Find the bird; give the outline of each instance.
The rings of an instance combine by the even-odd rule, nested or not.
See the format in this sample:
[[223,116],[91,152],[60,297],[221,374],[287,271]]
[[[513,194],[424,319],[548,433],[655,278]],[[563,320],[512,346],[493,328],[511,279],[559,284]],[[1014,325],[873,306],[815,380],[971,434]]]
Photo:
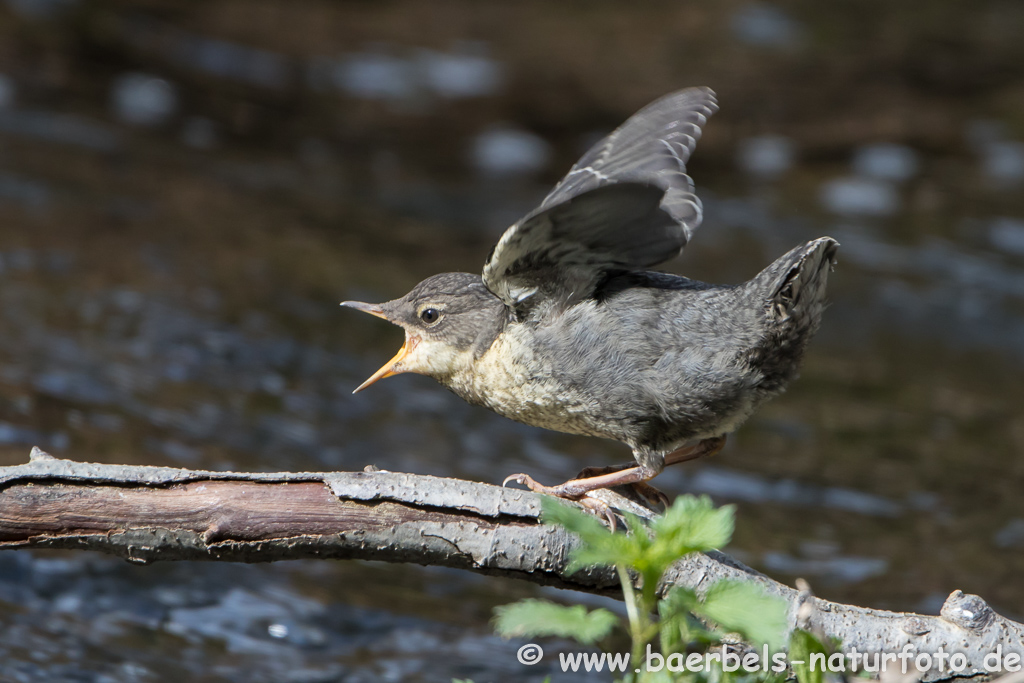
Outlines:
[[648,483],[668,465],[713,455],[724,446],[726,435],[734,431],[766,400],[782,392],[796,376],[806,347],[821,322],[828,276],[839,244],[826,236],[791,249],[746,283],[727,285],[708,283],[649,269],[681,254],[701,223],[704,211],[686,167],[707,120],[719,107],[710,88],[698,87],[673,92],[646,106],[586,152],[538,206],[504,232],[487,257],[481,273],[442,273],[423,280],[403,297],[380,304],[346,301],[341,304],[376,316],[403,328],[406,336],[400,351],[353,392],[360,392],[384,377],[410,372],[430,376],[465,400],[522,423],[561,432],[617,440],[632,449],[633,463],[587,470],[559,485],[545,486],[523,472],[505,478],[537,492],[574,500],[601,511],[596,490],[629,485],[646,498],[667,504],[667,497]]

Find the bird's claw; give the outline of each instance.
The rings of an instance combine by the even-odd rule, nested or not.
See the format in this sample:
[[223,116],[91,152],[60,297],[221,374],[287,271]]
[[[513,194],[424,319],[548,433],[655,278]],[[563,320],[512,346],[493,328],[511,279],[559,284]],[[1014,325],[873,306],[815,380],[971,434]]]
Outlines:
[[503,488],[507,486],[510,481],[514,481],[522,485],[525,485],[532,490],[531,483],[536,485],[536,482],[528,475],[520,473],[510,475],[505,478],[502,483]]
[[610,532],[615,532],[618,526],[618,520],[610,505],[601,500],[586,495],[576,501],[593,514],[602,517]]
[[536,494],[546,494],[560,498],[568,498],[575,501],[573,497],[566,496],[559,486],[547,486],[527,474],[509,474],[502,483],[503,489],[511,481],[521,484]]
[[671,501],[667,494],[651,485],[641,482],[632,485],[634,489],[639,495],[652,504],[661,504],[666,511],[670,507]]

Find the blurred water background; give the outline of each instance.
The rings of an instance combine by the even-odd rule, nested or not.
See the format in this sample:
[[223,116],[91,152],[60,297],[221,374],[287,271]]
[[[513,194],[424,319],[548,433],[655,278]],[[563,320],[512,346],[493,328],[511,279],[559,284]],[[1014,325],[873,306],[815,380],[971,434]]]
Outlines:
[[[399,348],[401,331],[336,305],[342,299],[386,300],[442,270],[478,271],[499,232],[536,203],[586,147],[648,101],[683,86],[711,85],[722,102],[690,164],[707,216],[696,240],[669,269],[714,282],[740,282],[801,241],[829,234],[842,243],[825,321],[798,383],[745,424],[716,459],[665,471],[658,486],[738,504],[738,531],[729,553],[784,582],[805,576],[822,597],[875,607],[933,613],[953,588],[981,594],[1006,616],[1024,617],[1024,186],[1024,5],[1012,0],[921,2],[507,3],[442,0],[378,2],[6,0],[0,7],[0,465],[25,463],[32,444],[78,460],[257,471],[382,468],[495,482],[518,470],[555,483],[588,466],[628,460],[622,445],[534,430],[464,404],[426,378],[402,375],[353,397],[350,392]],[[15,681],[362,681],[537,680],[553,671],[515,662],[516,644],[490,635],[490,609],[520,597],[555,593],[526,584],[416,566],[310,561],[261,566],[191,563],[135,567],[103,555],[0,552],[0,679]]]

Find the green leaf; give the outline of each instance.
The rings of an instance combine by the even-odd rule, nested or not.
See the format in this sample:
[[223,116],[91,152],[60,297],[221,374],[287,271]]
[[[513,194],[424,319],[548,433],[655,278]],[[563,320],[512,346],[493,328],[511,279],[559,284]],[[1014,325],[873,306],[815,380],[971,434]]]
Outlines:
[[634,557],[630,558],[630,564],[643,576],[645,601],[652,609],[655,598],[654,590],[668,567],[680,558],[693,552],[704,551],[723,546],[730,540],[733,529],[734,510],[730,505],[716,510],[708,497],[679,496],[663,516],[655,518],[651,523],[649,531],[635,531],[632,535],[635,539]]
[[599,544],[588,545],[585,543],[570,552],[569,563],[566,570],[570,573],[589,566],[631,565],[630,559],[636,555],[635,542],[633,538],[622,533],[611,534]]
[[700,603],[699,599],[694,591],[686,587],[677,585],[670,590],[659,604],[659,613],[663,619],[691,613],[697,610]]
[[585,545],[600,544],[614,534],[595,515],[585,512],[576,506],[561,502],[557,498],[550,496],[541,496],[541,503],[542,508],[541,521],[547,524],[557,524],[578,535]]
[[679,554],[686,554],[690,552],[703,552],[724,547],[730,540],[734,530],[734,506],[725,506],[715,509],[709,497],[679,496],[664,514],[653,521],[652,528],[658,543],[663,543]]
[[727,544],[732,534],[734,510],[730,505],[716,510],[708,497],[679,496],[663,516],[654,519],[651,524],[653,540],[644,547],[642,555],[635,559],[634,567],[655,585],[669,566],[681,557],[694,552],[710,550]]
[[691,615],[699,601],[694,590],[680,586],[676,586],[658,603],[659,623],[658,625],[662,652],[669,653],[683,650],[694,638],[691,627]]
[[824,675],[823,666],[816,666],[813,671],[810,664],[811,655],[815,653],[827,654],[823,645],[812,633],[796,628],[790,636],[789,660],[792,668],[797,678],[798,683],[822,683]]
[[780,648],[787,623],[787,605],[782,599],[766,594],[760,586],[753,582],[729,580],[721,580],[711,586],[700,603],[692,610],[727,630],[738,632],[747,640],[759,645],[766,643],[774,649]]
[[558,636],[572,638],[586,645],[590,645],[607,636],[619,620],[616,615],[606,609],[597,609],[589,612],[582,605],[564,606],[544,600],[530,599],[495,608],[495,624],[497,632],[504,637]]
[[590,566],[631,565],[637,557],[637,538],[626,534],[610,532],[599,518],[576,507],[561,502],[554,498],[545,496],[542,500],[542,513],[541,518],[544,523],[559,524],[580,537],[582,544],[571,552],[567,571],[571,573]]
[[690,677],[680,678],[679,675],[671,672],[666,668],[662,668],[659,672],[645,672],[641,674],[639,678],[633,679],[634,678],[618,679],[616,683],[624,683],[627,681],[638,681],[644,683],[698,683],[698,679]]
[[680,496],[663,516],[655,518],[648,527],[645,521],[631,514],[625,514],[628,533],[611,533],[596,516],[548,497],[542,499],[542,521],[561,525],[581,538],[582,546],[571,554],[570,571],[593,565],[622,565],[631,567],[643,575],[645,585],[656,586],[666,568],[681,557],[692,552],[709,550],[727,545],[733,531],[734,510],[731,506],[715,509],[708,497]]

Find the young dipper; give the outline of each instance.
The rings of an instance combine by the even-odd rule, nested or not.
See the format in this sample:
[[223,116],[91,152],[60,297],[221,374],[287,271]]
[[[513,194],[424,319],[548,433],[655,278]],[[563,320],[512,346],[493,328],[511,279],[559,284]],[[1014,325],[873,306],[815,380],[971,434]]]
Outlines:
[[382,378],[409,371],[431,376],[463,399],[524,423],[558,431],[614,439],[631,446],[636,464],[587,471],[560,486],[543,486],[524,473],[508,477],[536,491],[583,501],[594,489],[631,484],[647,497],[665,497],[644,483],[668,465],[720,451],[726,434],[736,429],[765,400],[780,393],[796,375],[804,349],[820,323],[827,277],[839,243],[826,236],[792,249],[751,280],[740,285],[715,285],[646,269],[679,255],[702,220],[702,207],[684,167],[708,117],[718,109],[714,93],[708,88],[692,88],[668,95],[645,107],[586,153],[536,209],[506,230],[491,252],[481,274],[446,273],[427,278],[404,297],[382,304],[342,303],[404,327],[407,341],[397,355],[355,390],[360,391]]

